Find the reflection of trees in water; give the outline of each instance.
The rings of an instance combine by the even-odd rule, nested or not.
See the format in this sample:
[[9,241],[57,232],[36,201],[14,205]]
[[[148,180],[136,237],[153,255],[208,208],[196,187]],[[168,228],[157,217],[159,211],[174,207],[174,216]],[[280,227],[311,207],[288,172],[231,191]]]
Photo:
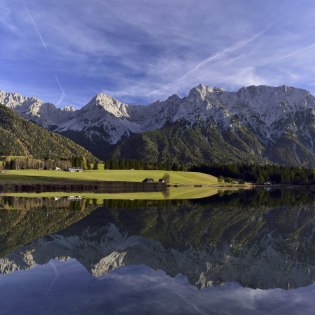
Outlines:
[[[315,207],[313,193],[297,191],[276,191],[271,194],[264,191],[259,191],[242,194],[231,194],[175,204],[170,204],[165,208],[157,204],[135,210],[118,208],[114,209],[98,210],[87,217],[85,222],[80,222],[81,227],[88,225],[90,230],[96,231],[107,224],[114,223],[123,235],[143,237],[147,240],[156,240],[162,244],[159,261],[168,264],[159,267],[173,276],[180,272],[188,276],[190,282],[199,286],[207,285],[208,280],[212,283],[221,283],[225,281],[237,281],[247,286],[264,288],[279,287],[283,288],[304,286],[312,283],[315,278],[315,235],[314,231],[315,217]],[[141,261],[133,256],[135,251],[131,246],[130,250],[126,249],[126,261]],[[143,253],[137,248],[138,255],[149,256],[144,245]],[[202,273],[204,278],[198,278]]]
[[278,191],[268,192],[263,191],[249,191],[242,193],[230,193],[219,196],[214,196],[204,199],[188,201],[158,202],[109,201],[103,202],[106,209],[98,220],[104,220],[103,224],[112,222],[131,235],[140,235],[161,241],[168,246],[184,247],[188,244],[197,247],[207,244],[222,242],[233,242],[239,244],[234,247],[235,252],[245,244],[251,244],[260,233],[267,233],[267,231],[275,231],[286,238],[293,238],[305,231],[311,222],[315,221],[314,194],[310,192],[294,191]]
[[40,237],[54,233],[66,228],[83,218],[96,208],[93,201],[88,199],[76,200],[69,200],[66,198],[61,198],[57,200],[53,198],[29,198],[7,197],[2,197],[0,200],[0,223],[1,227],[0,234],[0,257],[2,257],[14,248],[29,242]]
[[206,203],[211,202],[211,204],[226,205],[247,208],[247,207],[264,206],[293,205],[315,203],[315,189],[279,189],[273,188],[268,190],[264,189],[260,189],[246,190],[241,193],[233,191],[222,191],[215,195],[211,197],[192,201],[198,203]]
[[[56,237],[44,238],[25,247],[39,252],[37,257],[41,257],[44,251],[47,261],[56,256],[56,249],[60,257],[68,255],[77,259],[90,270],[92,266],[101,268],[105,264],[104,257],[110,258],[112,252],[118,253],[122,250],[121,264],[147,264],[155,268],[164,270],[173,277],[180,272],[188,276],[190,282],[199,286],[226,281],[237,281],[247,286],[264,288],[276,286],[283,287],[305,285],[315,278],[314,247],[315,239],[313,226],[315,222],[315,209],[313,193],[298,191],[281,191],[267,192],[262,190],[239,193],[227,193],[201,200],[185,201],[122,201],[118,200],[104,201],[103,206],[87,215],[95,206],[92,200],[86,201],[85,211],[74,211],[69,208],[52,211],[54,207],[27,211],[18,211],[19,215],[9,220],[9,228],[0,235],[0,252],[2,256],[24,242],[58,231]],[[6,216],[0,216],[1,223],[16,211],[8,210]],[[20,248],[14,252],[13,258],[21,252]],[[52,246],[41,247],[42,241]],[[73,236],[78,240],[77,244],[72,244]],[[108,267],[117,266],[116,260]],[[48,248],[54,249],[50,255]]]
[[69,207],[70,203],[70,201],[66,198],[40,198],[42,197],[33,198],[15,197],[9,196],[5,196],[1,198],[0,199],[0,209],[25,210],[40,208],[40,209],[53,207],[57,209],[60,208],[65,208]]
[[233,190],[231,191],[225,190],[219,191],[219,193],[210,197],[200,199],[184,200],[117,200],[103,199],[103,206],[107,208],[135,209],[139,208],[160,207],[173,207],[173,206],[202,204],[216,206],[228,206],[244,208],[250,208],[260,206],[266,206],[293,205],[308,204],[312,203],[315,204],[315,190],[288,190],[274,189],[267,191],[263,189],[257,190],[243,190],[237,191]]
[[[182,247],[190,244],[197,247],[204,243],[216,242],[220,240],[237,240],[240,246],[253,240],[262,229],[275,229],[279,232],[289,234],[301,234],[305,229],[305,225],[313,221],[314,192],[310,191],[276,190],[268,192],[263,190],[254,190],[241,193],[231,192],[226,192],[204,199],[187,201],[183,200],[144,201],[140,200],[103,200],[103,207],[107,210],[102,212],[99,222],[105,224],[113,222],[130,234],[141,235],[162,241],[165,245]],[[0,200],[0,222],[1,226],[0,237],[0,250],[5,251],[10,248],[24,244],[39,237],[62,230],[83,218],[97,207],[97,200],[91,199],[70,200],[66,198],[61,198],[57,200],[53,198],[23,198],[2,196]]]

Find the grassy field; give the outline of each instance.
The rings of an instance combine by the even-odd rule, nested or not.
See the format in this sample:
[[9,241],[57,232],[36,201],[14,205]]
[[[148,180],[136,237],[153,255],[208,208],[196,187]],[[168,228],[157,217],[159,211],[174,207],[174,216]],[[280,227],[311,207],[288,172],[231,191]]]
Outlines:
[[48,170],[9,170],[4,174],[0,174],[0,183],[47,183],[73,182],[82,181],[128,181],[139,182],[148,177],[152,178],[157,181],[159,179],[166,173],[170,175],[170,184],[175,185],[212,185],[217,184],[217,178],[213,176],[201,173],[191,172],[170,171],[158,170],[89,170],[78,173],[74,173],[62,171]]
[[164,200],[195,199],[208,197],[214,195],[218,193],[218,188],[206,187],[183,187],[177,188],[172,186],[167,193],[156,192],[142,193],[116,193],[112,194],[98,193],[71,193],[55,192],[33,193],[5,193],[6,196],[26,197],[30,198],[39,197],[58,197],[79,196],[83,198],[93,199],[97,200],[97,204],[102,204],[104,199],[119,200]]

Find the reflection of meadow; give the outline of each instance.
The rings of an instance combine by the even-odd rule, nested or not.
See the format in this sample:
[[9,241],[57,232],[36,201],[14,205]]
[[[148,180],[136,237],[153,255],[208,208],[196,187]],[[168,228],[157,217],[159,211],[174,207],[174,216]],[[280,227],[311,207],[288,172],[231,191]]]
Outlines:
[[30,198],[50,198],[75,197],[77,196],[84,199],[91,199],[96,200],[97,204],[103,204],[103,200],[161,200],[184,199],[193,199],[204,198],[212,196],[216,194],[220,191],[222,192],[222,189],[207,187],[170,187],[164,192],[143,192],[121,193],[98,193],[74,192],[70,193],[64,192],[55,192],[33,193],[6,193],[5,196],[12,196]]

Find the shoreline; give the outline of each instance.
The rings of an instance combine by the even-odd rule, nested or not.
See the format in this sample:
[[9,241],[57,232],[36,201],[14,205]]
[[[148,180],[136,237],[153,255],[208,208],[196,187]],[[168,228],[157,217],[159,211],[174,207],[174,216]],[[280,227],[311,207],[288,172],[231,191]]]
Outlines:
[[42,183],[30,184],[20,183],[22,184],[14,183],[0,183],[0,193],[15,192],[33,192],[37,193],[44,192],[58,192],[62,191],[67,192],[86,192],[109,193],[136,192],[166,192],[167,188],[166,183],[161,183],[157,182],[151,183],[134,182],[122,181],[115,181],[93,182],[84,181],[73,183],[74,182],[54,183]]

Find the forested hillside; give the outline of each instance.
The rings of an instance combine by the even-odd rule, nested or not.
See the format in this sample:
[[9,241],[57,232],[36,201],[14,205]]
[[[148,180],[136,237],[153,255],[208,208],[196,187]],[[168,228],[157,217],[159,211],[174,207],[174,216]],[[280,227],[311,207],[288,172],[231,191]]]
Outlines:
[[67,138],[51,132],[37,125],[22,118],[11,110],[0,104],[0,155],[28,156],[41,159],[49,158],[58,159],[67,159],[73,156],[83,156],[89,159],[94,159],[92,154],[77,144]]

